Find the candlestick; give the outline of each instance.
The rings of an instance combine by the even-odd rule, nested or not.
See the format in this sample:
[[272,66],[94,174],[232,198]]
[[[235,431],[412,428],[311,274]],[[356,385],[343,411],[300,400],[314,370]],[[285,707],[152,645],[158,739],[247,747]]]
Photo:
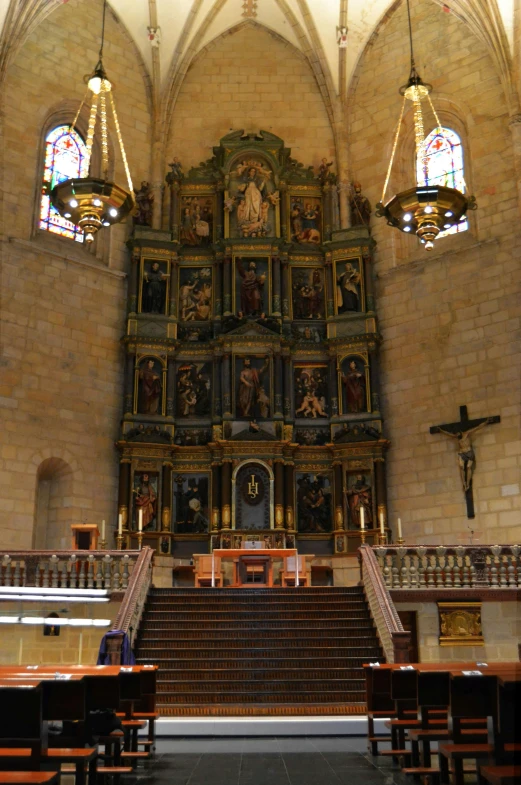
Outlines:
[[123,520],[122,515],[120,512],[118,519],[118,535],[120,535],[122,534],[123,524]]
[[99,546],[99,550],[105,550],[107,545],[107,543],[105,539],[100,539],[98,544]]
[[123,536],[121,530],[119,530],[117,535],[116,538],[116,544],[117,550],[122,550],[123,548]]
[[143,511],[144,510],[140,509],[138,515],[138,530],[142,532],[143,526]]
[[138,542],[138,549],[141,550],[142,548],[143,534],[142,529],[139,529],[137,534]]
[[360,508],[360,526],[361,530],[365,530],[365,511],[363,506],[361,507]]
[[102,520],[101,529],[101,540],[104,541],[105,541],[105,520]]

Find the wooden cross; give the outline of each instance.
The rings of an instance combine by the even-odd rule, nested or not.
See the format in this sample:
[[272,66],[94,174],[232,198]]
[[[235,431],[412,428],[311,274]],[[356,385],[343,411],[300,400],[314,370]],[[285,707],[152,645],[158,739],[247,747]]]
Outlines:
[[500,422],[500,416],[493,416],[479,419],[469,420],[467,406],[460,406],[460,421],[430,427],[430,434],[442,433],[456,439],[458,443],[458,464],[467,506],[467,516],[470,520],[475,517],[472,484],[472,479],[476,463],[475,453],[470,438],[471,434],[476,433],[488,425]]

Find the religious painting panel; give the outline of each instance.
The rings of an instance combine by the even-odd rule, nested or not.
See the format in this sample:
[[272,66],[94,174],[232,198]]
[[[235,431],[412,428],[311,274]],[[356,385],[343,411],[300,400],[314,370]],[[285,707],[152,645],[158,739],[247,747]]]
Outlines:
[[210,192],[203,193],[196,192],[182,194],[179,201],[180,211],[179,220],[180,244],[195,247],[210,247],[214,241],[216,203],[214,194]]
[[347,470],[346,477],[346,489],[345,493],[347,522],[347,528],[353,530],[360,530],[363,517],[365,529],[371,529],[376,527],[373,485],[373,479],[372,474],[369,468],[361,468],[355,471]]
[[142,258],[141,263],[139,293],[139,305],[138,310],[142,313],[166,315],[168,311],[170,272],[170,264],[169,260],[149,258]]
[[176,364],[176,416],[180,418],[207,417],[211,414],[211,385],[213,369],[211,361],[203,361],[199,362],[184,362]]
[[296,418],[306,418],[313,419],[329,417],[328,369],[326,364],[296,363],[293,368],[294,380],[294,412]]
[[273,492],[272,477],[265,466],[255,463],[247,463],[239,468],[236,475],[232,480],[233,505],[232,516],[236,529],[247,530],[259,530],[271,528],[271,517],[270,513]]
[[334,265],[335,294],[334,298],[335,314],[338,315],[361,312],[365,310],[365,292],[364,287],[363,264],[360,257],[345,259],[335,260]]
[[212,428],[182,428],[176,427],[175,431],[174,444],[181,446],[196,446],[205,445],[212,441]]
[[205,472],[196,473],[176,472],[173,477],[174,521],[174,533],[179,534],[202,534],[209,532],[210,479],[210,474]]
[[305,428],[295,428],[294,435],[294,441],[298,444],[305,446],[322,446],[330,442],[330,434],[329,427],[309,427]]
[[272,413],[272,375],[270,357],[261,355],[250,355],[246,356],[234,356],[234,381],[236,418],[241,419],[246,419],[253,423],[254,428],[256,420],[269,418]]
[[143,531],[157,531],[159,528],[159,509],[160,487],[160,480],[158,472],[142,470],[136,470],[133,475],[132,492],[132,508],[131,523],[133,531],[137,531],[141,512],[142,527]]
[[318,245],[322,242],[323,234],[323,226],[322,201],[320,196],[311,196],[307,194],[290,192],[288,196],[288,211],[290,226],[290,238],[293,243],[304,244]]
[[296,508],[297,528],[300,533],[318,534],[332,532],[332,511],[333,507],[332,496],[333,481],[332,472],[325,470],[317,473],[301,472],[297,471],[295,475],[296,485]]
[[158,357],[147,355],[138,358],[135,375],[134,408],[134,413],[150,416],[165,415],[165,399],[166,363]]
[[339,399],[341,402],[341,414],[356,414],[370,411],[370,396],[369,369],[367,358],[361,355],[355,354],[346,357],[340,362],[339,377]]
[[367,421],[357,421],[339,424],[332,426],[332,442],[337,443],[364,442],[378,440],[381,436],[382,428],[382,424],[380,420],[371,420]]
[[179,304],[178,313],[180,322],[192,322],[209,321],[212,317],[213,293],[213,267],[206,265],[184,265],[179,267]]
[[241,318],[259,318],[263,314],[268,314],[271,310],[271,269],[269,257],[234,257],[233,295],[234,311]]
[[291,319],[296,320],[318,320],[326,318],[326,310],[325,273],[324,268],[312,266],[305,266],[301,267],[291,267]]
[[225,195],[225,237],[240,238],[280,237],[279,192],[275,186],[272,168],[263,156],[251,154],[232,164],[229,176],[229,187]]
[[303,325],[294,323],[291,325],[293,337],[299,341],[311,344],[320,344],[326,337],[326,326],[323,324],[318,324],[316,323],[312,325],[308,324]]

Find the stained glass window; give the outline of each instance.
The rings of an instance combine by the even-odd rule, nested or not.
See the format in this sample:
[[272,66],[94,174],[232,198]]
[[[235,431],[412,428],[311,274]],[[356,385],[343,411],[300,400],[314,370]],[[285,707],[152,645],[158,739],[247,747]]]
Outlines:
[[[428,185],[440,185],[456,189],[464,193],[466,189],[464,174],[463,152],[460,136],[454,131],[447,128],[442,129],[443,133],[440,133],[440,128],[436,128],[427,135],[425,142],[427,177],[425,177],[422,161],[417,159],[417,173],[418,183],[424,183]],[[445,231],[440,233],[439,237],[467,230],[469,223],[465,220]]]
[[81,242],[84,240],[83,232],[73,223],[62,217],[52,205],[48,193],[56,183],[75,177],[85,177],[88,172],[86,156],[86,146],[81,136],[68,125],[62,125],[55,128],[47,135],[45,145],[45,163],[42,193],[40,205],[40,218],[39,225],[41,229]]

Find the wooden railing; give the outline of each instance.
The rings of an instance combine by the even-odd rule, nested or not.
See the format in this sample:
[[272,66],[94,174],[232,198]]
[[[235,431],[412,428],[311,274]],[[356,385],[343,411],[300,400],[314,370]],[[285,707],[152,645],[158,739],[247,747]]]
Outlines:
[[359,552],[361,575],[365,593],[377,631],[387,662],[409,662],[410,632],[405,631],[390,596],[374,553],[372,547],[364,545],[360,547]]
[[119,630],[129,635],[131,642],[138,630],[152,579],[152,562],[154,551],[151,547],[144,547],[139,553],[139,557],[136,563],[130,579],[129,584],[113,627],[114,630]]
[[23,587],[73,589],[105,589],[110,592],[126,591],[130,583],[132,574],[140,555],[140,551],[14,551],[0,551],[0,587]]
[[404,545],[402,546],[380,546],[372,548],[377,557],[379,570],[386,588],[390,590],[421,589],[517,589],[521,587],[521,545],[478,545],[438,546]]

